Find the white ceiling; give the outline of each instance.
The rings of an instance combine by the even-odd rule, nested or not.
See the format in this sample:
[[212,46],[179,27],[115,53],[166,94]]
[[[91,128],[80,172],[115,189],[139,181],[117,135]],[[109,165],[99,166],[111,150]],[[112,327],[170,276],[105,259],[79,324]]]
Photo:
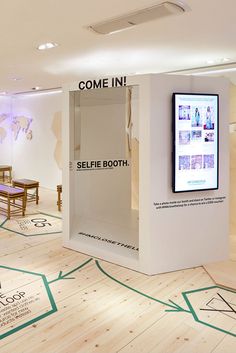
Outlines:
[[[119,75],[139,73],[164,72],[207,66],[207,60],[217,60],[218,65],[220,58],[230,58],[231,62],[236,62],[236,0],[183,0],[192,10],[181,15],[168,17],[133,27],[128,30],[110,35],[100,35],[88,30],[87,26],[100,22],[162,2],[163,0],[52,0],[0,0],[1,10],[0,33],[0,90],[12,92],[29,91],[32,87],[39,86],[46,88],[58,87],[65,83],[76,81],[83,77],[97,77],[111,75]],[[60,46],[43,52],[36,49],[37,45],[48,41],[57,42]],[[236,81],[236,74],[230,74],[231,79]],[[12,81],[12,77],[23,78],[16,81]]]

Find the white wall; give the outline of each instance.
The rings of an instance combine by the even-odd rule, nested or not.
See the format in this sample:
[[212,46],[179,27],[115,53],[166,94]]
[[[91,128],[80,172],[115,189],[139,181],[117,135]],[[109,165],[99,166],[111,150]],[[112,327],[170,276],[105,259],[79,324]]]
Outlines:
[[[0,96],[0,164],[5,165],[3,164],[10,165],[12,164],[12,147],[11,140],[12,142],[11,123],[11,99],[10,97]],[[6,119],[3,120],[3,116],[7,115]]]
[[55,190],[57,184],[61,184],[61,171],[58,165],[55,155],[55,149],[59,138],[60,140],[60,118],[62,107],[62,93],[58,92],[54,92],[50,94],[43,94],[21,95],[12,98],[12,117],[17,116],[24,116],[33,120],[29,128],[32,130],[32,140],[27,139],[26,134],[22,130],[16,140],[13,135],[12,148],[12,158],[13,174],[14,178],[25,178],[37,180],[40,182],[40,186]]

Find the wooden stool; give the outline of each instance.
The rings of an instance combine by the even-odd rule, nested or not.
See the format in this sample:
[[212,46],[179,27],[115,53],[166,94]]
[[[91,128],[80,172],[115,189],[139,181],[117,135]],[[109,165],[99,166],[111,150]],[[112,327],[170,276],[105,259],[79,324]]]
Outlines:
[[12,166],[6,165],[0,165],[0,172],[2,172],[2,179],[4,183],[5,181],[5,172],[8,172],[9,173],[8,178],[8,179],[11,184],[12,176]]
[[58,200],[57,202],[58,210],[59,211],[61,211],[62,201],[61,197],[62,191],[62,185],[57,185]]
[[[7,219],[10,219],[11,215],[22,213],[22,217],[23,216],[25,215],[26,201],[26,197],[25,192],[23,189],[15,188],[2,184],[0,184],[0,202],[3,203],[7,204],[7,209],[0,207],[0,212],[7,216]],[[17,199],[21,199],[22,201],[22,205],[14,203]],[[14,209],[10,208],[13,207]]]
[[[12,181],[13,188],[14,187],[19,187],[24,189],[26,196],[26,202],[36,201],[36,204],[38,204],[39,198],[39,194],[38,190],[39,186],[39,182],[34,180],[24,179],[16,179]],[[33,194],[28,193],[29,188],[30,189],[35,189],[36,191],[35,195]]]

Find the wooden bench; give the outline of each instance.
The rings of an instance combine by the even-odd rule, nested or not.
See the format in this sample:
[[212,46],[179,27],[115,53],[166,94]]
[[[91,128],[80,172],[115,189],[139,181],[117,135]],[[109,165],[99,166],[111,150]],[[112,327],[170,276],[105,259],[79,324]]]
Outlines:
[[[2,184],[0,184],[0,203],[3,203],[7,205],[7,209],[2,207],[0,207],[0,212],[8,217],[7,218],[8,220],[11,216],[17,214],[22,214],[23,217],[25,215],[26,201],[25,191],[22,189],[16,188]],[[17,200],[21,200],[23,204],[19,204],[15,202]]]
[[8,181],[11,182],[12,178],[12,166],[6,165],[0,165],[0,171],[2,174],[2,179],[4,183],[5,181],[5,172],[8,172]]
[[[39,182],[34,180],[26,179],[14,179],[12,182],[13,187],[19,187],[23,189],[24,189],[26,196],[26,202],[36,201],[36,204],[38,204],[39,198],[39,190],[38,192],[39,186]],[[35,189],[35,194],[28,193],[29,188],[30,189]]]
[[57,201],[58,211],[61,211],[62,201],[61,195],[62,193],[62,185],[57,185],[58,200]]

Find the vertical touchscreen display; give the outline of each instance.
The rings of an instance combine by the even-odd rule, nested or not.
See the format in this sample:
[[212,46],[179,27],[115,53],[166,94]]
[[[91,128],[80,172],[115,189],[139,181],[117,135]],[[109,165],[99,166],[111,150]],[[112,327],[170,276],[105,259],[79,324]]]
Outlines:
[[172,186],[173,192],[178,192],[202,190],[218,189],[218,151],[219,131],[218,126],[219,116],[219,96],[215,94],[198,94],[174,93],[172,105],[173,113],[173,176]]

